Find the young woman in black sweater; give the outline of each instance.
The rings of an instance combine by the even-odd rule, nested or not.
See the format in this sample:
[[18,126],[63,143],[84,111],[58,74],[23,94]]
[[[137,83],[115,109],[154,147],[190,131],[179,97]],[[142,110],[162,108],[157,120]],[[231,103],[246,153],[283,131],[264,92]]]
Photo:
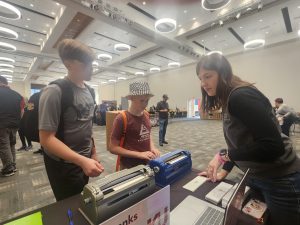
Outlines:
[[247,183],[251,188],[261,192],[270,211],[270,219],[268,224],[276,225],[293,224],[293,225],[300,224],[300,160],[293,149],[292,143],[288,137],[282,134],[270,102],[253,84],[243,81],[238,77],[233,74],[231,66],[227,59],[223,56],[217,53],[202,57],[200,61],[197,65],[196,72],[201,82],[202,100],[202,109],[207,112],[212,109],[222,109],[224,135],[227,145],[227,149],[223,149],[218,153],[214,157],[209,163],[207,169],[199,174],[206,176],[213,182],[224,179],[235,165],[245,172],[249,168],[250,177]]

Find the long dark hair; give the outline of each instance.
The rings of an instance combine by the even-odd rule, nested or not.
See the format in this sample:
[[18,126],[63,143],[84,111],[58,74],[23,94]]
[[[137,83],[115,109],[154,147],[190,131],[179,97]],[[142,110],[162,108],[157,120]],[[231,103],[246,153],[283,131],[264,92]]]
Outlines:
[[196,67],[196,73],[198,77],[199,75],[200,69],[211,70],[216,71],[219,76],[217,88],[215,96],[209,96],[201,86],[202,97],[202,101],[201,106],[203,110],[207,112],[211,110],[220,109],[225,110],[227,106],[228,97],[230,93],[234,88],[242,86],[253,86],[253,84],[242,80],[237,76],[233,75],[232,69],[230,63],[223,55],[216,53],[213,54],[204,56],[202,56]]

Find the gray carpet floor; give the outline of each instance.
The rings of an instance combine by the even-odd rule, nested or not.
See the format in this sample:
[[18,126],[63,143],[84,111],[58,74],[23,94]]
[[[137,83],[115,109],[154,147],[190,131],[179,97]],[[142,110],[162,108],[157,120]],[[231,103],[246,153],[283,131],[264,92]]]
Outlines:
[[[55,202],[55,200],[46,174],[42,155],[38,154],[33,154],[33,150],[38,150],[39,146],[36,142],[32,151],[24,152],[25,151],[17,152],[17,165],[18,171],[14,176],[8,177],[0,177],[0,222],[12,218],[30,211]],[[158,144],[158,127],[153,127],[152,132],[153,138],[157,147],[164,153],[177,149],[183,149],[190,150],[192,154],[193,168],[201,170],[205,168],[208,162],[219,149],[226,146],[223,138],[221,121],[194,120],[192,121],[182,121],[170,122],[167,131],[166,140],[170,143],[161,147]],[[105,127],[94,126],[94,134],[98,156],[105,168],[105,172],[101,176],[112,173],[115,167],[116,156],[109,153],[106,149],[106,136]],[[291,137],[297,152],[300,156],[300,138],[299,127],[296,127],[296,131],[292,133]],[[234,169],[228,178],[237,182],[241,175],[238,169]],[[20,142],[18,141],[16,148],[20,147]],[[94,178],[89,180],[92,181],[98,178]],[[0,168],[2,167],[0,162]]]

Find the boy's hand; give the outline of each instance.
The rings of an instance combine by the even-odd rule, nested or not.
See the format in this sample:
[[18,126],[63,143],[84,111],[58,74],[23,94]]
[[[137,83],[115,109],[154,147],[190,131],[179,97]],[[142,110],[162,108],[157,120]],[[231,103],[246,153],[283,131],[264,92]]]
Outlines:
[[153,152],[149,151],[144,151],[146,152],[139,152],[139,156],[141,156],[139,158],[147,160],[151,160],[155,158],[155,156]]
[[90,159],[85,157],[81,162],[80,165],[86,175],[90,177],[96,177],[100,175],[104,170],[104,167],[97,161],[93,159]]
[[159,157],[161,154],[159,150],[155,148],[150,151],[155,155],[155,158]]

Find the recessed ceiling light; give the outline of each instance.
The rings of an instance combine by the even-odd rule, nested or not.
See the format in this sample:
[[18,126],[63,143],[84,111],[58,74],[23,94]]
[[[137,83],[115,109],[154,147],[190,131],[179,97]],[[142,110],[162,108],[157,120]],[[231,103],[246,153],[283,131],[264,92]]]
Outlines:
[[257,39],[255,40],[249,41],[244,44],[244,49],[246,50],[255,49],[261,47],[263,47],[265,44],[265,40],[263,39]]
[[300,6],[299,6],[296,8],[300,9]]
[[29,21],[32,19],[28,18],[25,20]]
[[1,75],[1,76],[12,79],[13,76],[11,75]]
[[150,67],[150,72],[154,72],[152,73],[156,72],[160,72],[160,68],[156,67],[152,67],[151,69]]
[[268,30],[267,32],[266,30],[265,34],[269,34]]
[[181,24],[177,26],[179,27],[179,28],[183,26]]
[[93,61],[92,64],[93,67],[98,67],[99,65],[100,64],[96,61]]
[[43,39],[41,38],[38,40],[43,41]]
[[4,72],[13,73],[13,70],[7,69],[0,69],[0,72]]
[[214,1],[202,0],[202,8],[206,10],[211,11],[217,10],[225,7],[232,1],[230,0],[222,0]]
[[248,11],[253,10],[251,9],[253,8],[249,7],[245,10]]
[[263,19],[260,19],[259,22],[263,22]]
[[1,50],[12,51],[16,51],[16,47],[14,45],[6,43],[7,42],[0,42],[0,48]]
[[18,37],[18,33],[10,29],[4,27],[0,27],[0,37],[3,37],[13,39],[17,39]]
[[130,46],[127,44],[119,43],[114,45],[114,50],[120,52],[125,52],[130,51]]
[[238,28],[243,29],[243,27],[241,26]]
[[15,63],[15,60],[10,58],[4,57],[0,57],[0,61],[10,62]]
[[29,5],[32,7],[34,7],[34,5],[32,4]]
[[211,51],[207,53],[207,55],[216,54],[218,54],[223,55],[222,51]]
[[162,33],[169,33],[175,30],[176,28],[176,20],[169,18],[164,18],[157,20],[155,23],[155,30]]
[[27,28],[30,26],[26,25],[24,26]]
[[14,65],[8,64],[0,64],[0,67],[10,68],[14,68]]
[[114,79],[109,79],[111,80],[107,80],[110,82],[118,82]]
[[102,84],[107,84],[109,82],[104,81],[102,82],[100,83]]
[[118,80],[126,80],[126,78],[124,77],[118,77]]
[[98,59],[102,60],[107,61],[112,59],[112,56],[108,54],[99,54],[98,57]]
[[201,42],[204,42],[204,40],[201,40]]
[[135,73],[136,76],[141,75],[143,75],[141,76],[145,75],[145,73],[140,71]]
[[43,33],[47,33],[47,31],[45,30],[43,30]]
[[[8,19],[17,20],[21,18],[21,14],[19,10],[17,8],[10,4],[3,1],[0,1],[0,17],[2,17]],[[6,9],[3,9],[4,8]]]
[[46,27],[49,27],[49,24],[46,24]]
[[182,11],[185,13],[187,13],[187,10]]
[[193,20],[197,20],[196,19],[194,16]]
[[143,1],[143,5],[146,5],[146,3],[147,2]]
[[59,4],[61,3],[56,3],[57,6],[61,5]]
[[52,15],[55,15],[55,12],[51,12]]
[[180,63],[178,62],[170,62],[169,64],[168,62],[168,67],[173,68],[175,68],[180,67]]
[[300,30],[298,30],[298,36],[300,36]]

